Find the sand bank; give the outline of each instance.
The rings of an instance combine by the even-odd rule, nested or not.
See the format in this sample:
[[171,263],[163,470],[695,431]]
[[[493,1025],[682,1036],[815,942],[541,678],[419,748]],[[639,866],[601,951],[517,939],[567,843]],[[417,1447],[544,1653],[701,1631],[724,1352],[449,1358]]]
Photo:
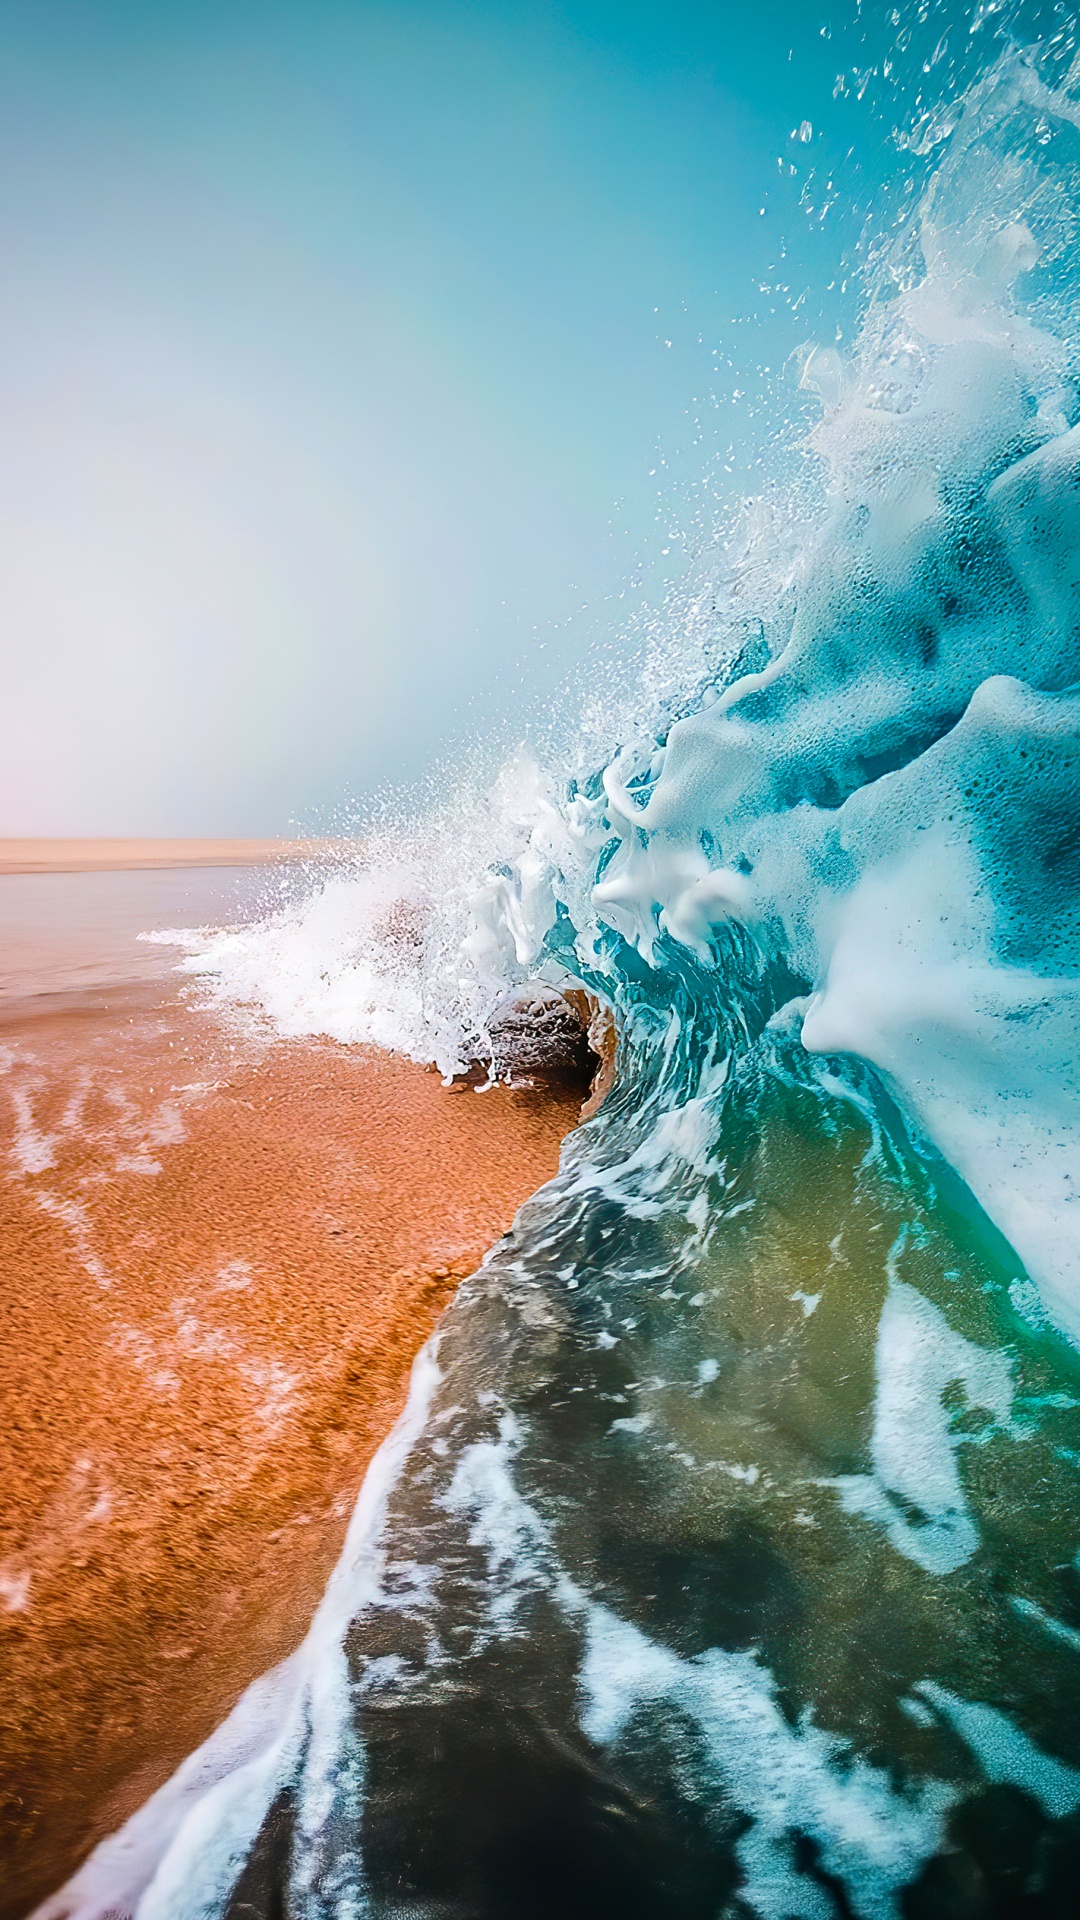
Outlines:
[[322,840],[187,838],[128,838],[0,838],[0,873],[51,873],[223,866],[244,867],[305,858],[337,848],[348,848],[351,843]]
[[525,1197],[551,1173],[578,1108],[571,1097],[444,1091],[437,1076],[397,1058],[320,1043],[278,1043],[233,1032],[184,1005],[166,981],[53,1003],[44,1013],[13,1005],[0,1016],[0,1488],[0,1642],[5,1683],[0,1693],[0,1916],[13,1920],[49,1891],[206,1736],[251,1679],[299,1641],[337,1555],[364,1466],[401,1406],[410,1361],[461,1277],[473,1269]]

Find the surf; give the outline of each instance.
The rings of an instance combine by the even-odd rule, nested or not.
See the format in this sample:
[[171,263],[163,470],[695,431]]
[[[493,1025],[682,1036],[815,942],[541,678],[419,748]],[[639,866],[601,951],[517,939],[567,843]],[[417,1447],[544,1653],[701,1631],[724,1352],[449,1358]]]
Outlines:
[[910,140],[918,211],[868,259],[862,331],[849,354],[808,347],[800,376],[819,404],[803,481],[728,529],[724,575],[550,754],[516,753],[484,794],[461,782],[434,810],[369,826],[362,855],[247,928],[188,938],[186,967],[209,999],[296,1032],[389,1045],[454,1075],[497,1070],[497,1011],[536,983],[612,1010],[618,1036],[614,1088],[566,1144],[560,1169],[460,1293],[418,1366],[410,1406],[367,1481],[344,1556],[306,1642],[41,1915],[211,1920],[211,1916],[732,1916],[969,1914],[975,1886],[1004,1906],[1021,1884],[1052,1913],[1080,1864],[1080,1221],[1077,1083],[1080,926],[1080,434],[1075,220],[1080,198],[1080,67],[1011,48]]

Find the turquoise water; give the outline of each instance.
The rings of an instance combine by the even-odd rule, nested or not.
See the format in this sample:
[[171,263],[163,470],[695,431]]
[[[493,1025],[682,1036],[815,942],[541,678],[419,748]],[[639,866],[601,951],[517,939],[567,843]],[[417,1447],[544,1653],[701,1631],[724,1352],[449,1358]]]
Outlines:
[[326,876],[303,904],[189,949],[210,996],[257,1004],[286,1030],[376,1039],[455,1071],[476,1054],[498,997],[528,979],[583,984],[616,1007],[621,1038],[616,1089],[450,1311],[418,1367],[406,1420],[371,1471],[343,1559],[307,1641],[48,1911],[175,1920],[286,1914],[300,1920],[530,1920],[531,1915],[930,1920],[1074,1913],[1080,1876],[1080,1147],[1077,1011],[1080,968],[1080,417],[1075,226],[1080,197],[1080,73],[1064,38],[1038,49],[1005,49],[911,138],[911,213],[868,247],[864,328],[852,352],[808,348],[801,378],[821,401],[802,479],[748,504],[708,588],[550,754],[515,757],[483,802],[465,790],[424,819],[372,829],[362,865]]

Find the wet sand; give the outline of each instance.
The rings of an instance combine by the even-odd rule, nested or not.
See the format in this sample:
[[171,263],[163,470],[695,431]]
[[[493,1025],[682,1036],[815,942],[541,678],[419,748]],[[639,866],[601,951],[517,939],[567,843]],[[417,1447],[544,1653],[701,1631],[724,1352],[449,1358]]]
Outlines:
[[572,1096],[445,1091],[436,1075],[392,1056],[320,1042],[276,1042],[191,1009],[172,981],[155,978],[0,1005],[0,1665],[0,1917],[15,1920],[46,1894],[209,1733],[251,1680],[301,1639],[339,1550],[364,1467],[402,1405],[410,1362],[444,1305],[530,1192],[556,1169],[560,1140],[578,1116]]

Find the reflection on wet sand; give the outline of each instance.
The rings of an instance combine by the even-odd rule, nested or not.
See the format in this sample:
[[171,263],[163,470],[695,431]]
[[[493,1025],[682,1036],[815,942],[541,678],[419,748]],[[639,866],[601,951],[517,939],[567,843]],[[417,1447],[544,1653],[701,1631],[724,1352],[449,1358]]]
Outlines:
[[[249,1681],[299,1641],[338,1553],[363,1468],[400,1407],[411,1360],[461,1276],[471,1271],[529,1192],[553,1172],[578,1102],[569,1096],[446,1094],[437,1076],[396,1058],[328,1043],[278,1043],[199,1013],[179,995],[167,950],[141,948],[155,977],[125,980],[124,940],[80,992],[67,974],[78,926],[51,972],[39,943],[42,993],[9,992],[0,1012],[0,1246],[3,1252],[0,1355],[0,1627],[6,1683],[0,1703],[0,1854],[6,1862],[0,1912],[12,1920],[58,1883],[90,1845],[124,1818],[215,1725]],[[133,884],[157,876],[77,876]]]

